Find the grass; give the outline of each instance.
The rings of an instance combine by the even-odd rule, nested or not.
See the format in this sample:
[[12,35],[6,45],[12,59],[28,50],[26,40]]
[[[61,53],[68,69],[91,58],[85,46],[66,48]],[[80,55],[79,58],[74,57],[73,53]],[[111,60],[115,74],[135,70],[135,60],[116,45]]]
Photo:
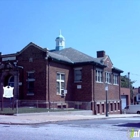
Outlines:
[[42,108],[28,107],[23,107],[16,109],[15,107],[12,111],[12,108],[3,108],[3,111],[0,110],[0,114],[6,115],[10,115],[24,113],[35,113],[48,112],[49,111],[50,112],[54,112],[69,111],[79,111],[79,109],[69,108],[60,109],[58,108],[59,109],[54,109]]

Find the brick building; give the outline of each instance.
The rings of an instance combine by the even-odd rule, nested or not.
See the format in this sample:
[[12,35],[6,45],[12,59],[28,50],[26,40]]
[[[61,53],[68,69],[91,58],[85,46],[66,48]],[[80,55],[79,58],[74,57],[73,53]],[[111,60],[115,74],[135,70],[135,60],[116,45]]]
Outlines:
[[122,104],[121,108],[123,109],[127,106],[131,104],[131,100],[130,97],[131,99],[130,94],[130,88],[127,88],[121,87],[121,106]]
[[102,114],[106,111],[105,108],[105,101],[106,97],[105,90],[105,84],[108,84],[108,105],[110,113],[120,113],[121,100],[120,93],[120,75],[123,71],[119,69],[114,67],[109,56],[105,54],[105,51],[97,51],[97,56],[98,57],[94,58],[83,53],[75,49],[71,48],[65,48],[65,41],[64,37],[60,34],[56,39],[56,47],[54,50],[50,50],[41,47],[31,42],[19,52],[12,54],[5,54],[7,55],[0,54],[0,77],[1,83],[0,88],[1,98],[3,93],[3,87],[9,85],[14,86],[14,98],[21,100],[44,100],[48,102],[62,101],[61,102],[69,101],[90,102],[93,110],[95,114],[99,113]]
[[132,104],[140,104],[140,87],[136,88],[133,88],[133,93]]

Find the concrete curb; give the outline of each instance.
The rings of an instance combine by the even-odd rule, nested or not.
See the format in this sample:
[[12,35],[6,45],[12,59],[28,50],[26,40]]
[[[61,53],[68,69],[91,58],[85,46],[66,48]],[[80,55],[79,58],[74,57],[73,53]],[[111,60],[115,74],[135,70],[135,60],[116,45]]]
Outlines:
[[99,116],[101,117],[96,117],[96,119],[93,115],[93,119],[90,115],[90,117],[84,116],[85,117],[84,119],[82,115],[82,118],[80,115],[79,119],[77,116],[77,118],[69,119],[69,118],[57,120],[58,119],[54,120],[56,119],[52,120],[45,121],[35,122],[28,122],[28,118],[27,120],[23,120],[26,122],[11,122],[13,121],[9,122],[0,122],[0,124],[11,125],[30,125],[45,124],[54,123],[58,122],[71,121],[87,120],[98,120],[105,119],[109,119],[116,118],[114,119],[119,118],[123,118],[136,117],[140,117],[140,116],[136,115],[130,115],[132,116],[128,115],[130,116],[115,116],[103,117]]

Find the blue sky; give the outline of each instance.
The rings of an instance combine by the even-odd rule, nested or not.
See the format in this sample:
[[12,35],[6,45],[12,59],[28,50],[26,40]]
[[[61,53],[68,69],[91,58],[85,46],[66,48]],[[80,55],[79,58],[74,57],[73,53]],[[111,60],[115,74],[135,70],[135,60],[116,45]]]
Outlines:
[[72,47],[91,56],[96,57],[96,51],[105,50],[106,54],[109,55],[115,67],[123,70],[125,72],[121,75],[127,75],[128,72],[130,72],[130,77],[132,81],[137,81],[132,85],[136,87],[140,86],[140,66],[139,62],[140,50],[140,0],[0,0],[0,50],[3,54],[14,53],[20,51],[24,47],[30,42],[33,42],[38,45],[42,47],[51,49],[55,48],[55,39],[59,34],[59,29],[63,30],[62,31],[62,35],[66,38],[66,47]]

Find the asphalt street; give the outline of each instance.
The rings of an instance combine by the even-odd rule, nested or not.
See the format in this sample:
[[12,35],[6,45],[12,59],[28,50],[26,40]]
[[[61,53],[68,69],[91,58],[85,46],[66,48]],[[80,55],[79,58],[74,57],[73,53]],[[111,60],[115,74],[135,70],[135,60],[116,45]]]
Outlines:
[[[130,134],[129,130],[133,128],[135,130],[139,130],[140,128],[140,117],[133,117],[129,118],[115,118],[109,119],[89,120],[85,120],[67,121],[48,123],[41,124],[27,125],[8,125],[1,124],[0,127],[0,133],[1,139],[10,140],[38,140],[111,140],[129,140],[130,138]],[[138,138],[133,138],[134,140],[136,139],[136,140],[140,139],[140,137]]]

